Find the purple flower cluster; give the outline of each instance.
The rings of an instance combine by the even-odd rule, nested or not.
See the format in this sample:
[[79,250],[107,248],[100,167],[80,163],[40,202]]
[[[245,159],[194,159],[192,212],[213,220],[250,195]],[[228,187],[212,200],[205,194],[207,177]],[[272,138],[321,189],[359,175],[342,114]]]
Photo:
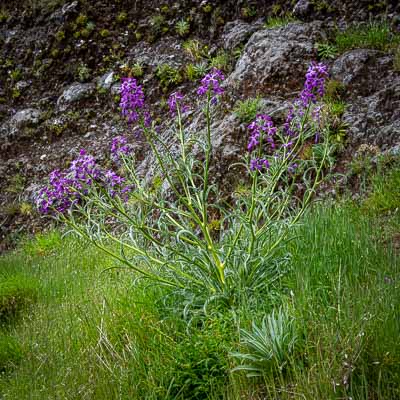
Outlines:
[[316,103],[318,97],[323,97],[325,90],[325,81],[328,77],[328,67],[322,63],[312,62],[307,71],[306,76],[306,80],[304,84],[304,87],[300,95],[299,99],[303,107],[307,107],[311,103]]
[[257,170],[259,171],[263,169],[263,168],[268,169],[270,166],[269,162],[267,159],[263,158],[254,158],[250,160],[250,168],[252,171]]
[[220,86],[222,82],[225,78],[223,73],[219,69],[213,68],[210,73],[206,74],[202,80],[201,79],[201,84],[197,91],[197,95],[203,96],[208,93],[211,93],[212,97],[212,103],[215,103],[217,101],[217,97],[224,93],[224,89]]
[[[318,98],[324,96],[325,86],[325,81],[328,76],[328,67],[322,63],[312,62],[307,71],[304,87],[298,98],[294,102],[293,106],[290,108],[282,128],[282,132],[284,136],[281,140],[281,149],[290,149],[299,133],[301,125],[301,120],[307,112],[308,106],[317,102]],[[276,146],[274,139],[277,131],[270,116],[262,114],[256,116],[256,118],[248,127],[250,134],[247,150],[251,153],[263,146],[264,142],[268,143],[273,150]],[[269,163],[267,159],[258,157],[250,159],[250,169],[259,171],[265,168],[269,169]],[[312,108],[310,116],[317,122],[319,122],[321,106]],[[293,173],[297,167],[297,163],[291,163],[288,168],[289,172]],[[315,140],[318,141],[319,137],[319,133],[317,131]],[[290,150],[284,154],[291,156]]]
[[70,209],[81,200],[83,196],[87,194],[89,190],[95,183],[106,190],[113,197],[118,195],[125,199],[127,193],[132,189],[129,185],[124,185],[125,179],[121,177],[111,170],[105,171],[98,166],[93,156],[88,155],[85,150],[81,150],[78,158],[72,161],[70,167],[64,171],[55,170],[49,174],[49,185],[43,188],[37,193],[36,202],[39,211],[44,214],[48,214],[54,211],[57,213],[63,213]]
[[125,137],[121,136],[117,136],[112,139],[111,148],[111,159],[116,162],[119,162],[122,156],[131,154],[133,150],[131,146],[127,143],[127,139]]
[[264,139],[270,144],[271,148],[275,148],[274,137],[278,129],[274,125],[272,119],[269,115],[263,114],[258,114],[255,119],[252,123],[247,126],[250,132],[250,137],[247,149],[250,153],[251,152],[256,149],[260,144],[263,139]]
[[189,111],[189,106],[181,103],[184,98],[183,94],[180,92],[174,92],[169,96],[168,103],[170,113],[172,117],[176,117],[178,107],[179,107],[180,113],[184,114]]
[[127,118],[129,124],[138,121],[139,117],[139,111],[145,109],[145,99],[143,89],[141,85],[138,85],[136,79],[128,77],[126,78],[122,78],[122,83],[120,92],[121,96],[120,104],[122,115]]

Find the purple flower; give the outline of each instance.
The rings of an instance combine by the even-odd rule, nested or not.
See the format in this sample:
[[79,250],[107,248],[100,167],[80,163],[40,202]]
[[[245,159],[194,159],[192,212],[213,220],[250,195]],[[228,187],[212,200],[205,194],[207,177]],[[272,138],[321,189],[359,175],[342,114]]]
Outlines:
[[250,153],[260,145],[260,138],[264,139],[270,144],[271,148],[275,148],[274,137],[278,129],[274,125],[272,119],[269,115],[263,114],[258,114],[256,118],[253,122],[248,125],[248,128],[250,132],[250,137],[247,149]]
[[174,92],[169,96],[168,103],[170,113],[172,117],[176,116],[177,112],[177,108],[179,107],[181,114],[183,114],[190,110],[188,105],[183,105],[181,102],[184,98],[183,94],[179,92]]
[[118,162],[122,156],[131,154],[133,150],[131,146],[127,144],[127,140],[125,137],[121,136],[117,136],[112,139],[111,148],[111,157],[113,161]]
[[300,94],[299,100],[302,106],[306,108],[310,103],[314,103],[317,101],[317,97],[323,97],[325,90],[325,81],[328,77],[328,68],[325,64],[321,63],[316,63],[314,60],[309,67],[306,76],[306,80],[304,84],[304,88]]
[[213,104],[217,101],[217,97],[224,93],[224,89],[220,86],[222,82],[225,78],[223,74],[219,69],[213,68],[210,73],[206,74],[201,81],[201,84],[197,91],[198,95],[202,96],[210,92],[213,95],[211,100]]
[[120,92],[121,96],[120,104],[122,115],[127,118],[129,124],[135,122],[139,119],[139,111],[145,107],[145,99],[142,87],[141,85],[138,85],[136,79],[132,78],[122,78],[122,84]]
[[[70,166],[66,171],[55,170],[50,173],[49,178],[49,185],[39,190],[36,196],[36,203],[40,213],[47,214],[52,212],[63,213],[71,209],[82,200],[84,196],[89,194],[91,186],[95,183],[99,186],[105,189],[114,197],[118,195],[125,200],[128,200],[127,193],[133,188],[129,185],[123,186],[125,182],[125,178],[121,177],[111,170],[105,171],[98,166],[93,156],[88,155],[85,150],[81,150],[78,158],[72,161]],[[126,142],[119,138],[114,144],[116,150],[121,151]]]
[[267,159],[261,158],[250,159],[250,169],[253,171],[258,170],[256,171],[260,171],[263,169],[268,169],[270,166],[269,162]]

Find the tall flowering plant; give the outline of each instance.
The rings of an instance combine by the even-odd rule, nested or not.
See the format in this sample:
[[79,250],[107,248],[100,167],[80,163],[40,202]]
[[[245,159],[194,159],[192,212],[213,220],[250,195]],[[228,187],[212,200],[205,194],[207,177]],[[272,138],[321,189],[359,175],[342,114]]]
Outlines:
[[[283,269],[284,258],[277,256],[277,251],[305,210],[322,178],[330,148],[326,123],[320,119],[319,110],[327,72],[325,65],[313,63],[308,70],[304,88],[293,104],[282,127],[277,127],[270,115],[259,114],[249,126],[249,139],[243,169],[247,170],[251,183],[251,190],[235,195],[232,203],[224,204],[219,201],[217,185],[209,183],[213,159],[211,122],[212,110],[219,101],[224,91],[222,84],[225,76],[215,68],[202,79],[196,94],[206,102],[203,110],[206,122],[204,133],[194,138],[189,136],[184,127],[184,115],[190,109],[183,94],[178,92],[172,94],[168,102],[170,114],[176,121],[176,138],[167,142],[158,133],[149,117],[142,88],[132,79],[124,79],[121,91],[121,109],[128,122],[138,124],[152,150],[156,166],[154,173],[164,184],[158,186],[138,175],[134,163],[134,155],[126,137],[115,137],[111,144],[111,158],[122,173],[102,169],[92,157],[83,152],[66,172],[55,171],[50,175],[49,185],[40,191],[37,198],[38,207],[44,213],[52,213],[72,227],[75,232],[88,239],[120,263],[134,270],[141,276],[169,286],[180,292],[187,309],[191,305],[206,311],[209,305],[217,303],[232,306],[245,294],[266,293]],[[305,146],[319,146],[322,157],[306,159],[301,155]],[[203,157],[196,158],[187,145],[194,142],[202,149]]]

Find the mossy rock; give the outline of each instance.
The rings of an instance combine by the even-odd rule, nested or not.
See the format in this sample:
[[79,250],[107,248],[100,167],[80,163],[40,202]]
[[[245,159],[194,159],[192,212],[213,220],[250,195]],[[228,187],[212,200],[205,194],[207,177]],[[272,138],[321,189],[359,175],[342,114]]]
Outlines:
[[16,317],[31,304],[36,301],[38,290],[38,286],[36,281],[27,279],[27,278],[21,275],[17,275],[9,277],[0,277],[0,323],[9,322]]

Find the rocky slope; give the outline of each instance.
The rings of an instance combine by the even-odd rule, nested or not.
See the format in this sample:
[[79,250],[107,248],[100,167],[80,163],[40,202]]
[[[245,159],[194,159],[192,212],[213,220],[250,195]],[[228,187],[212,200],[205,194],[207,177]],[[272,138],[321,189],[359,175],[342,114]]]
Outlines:
[[[145,88],[148,103],[161,126],[161,135],[170,136],[169,121],[165,117],[165,100],[170,92],[177,89],[190,94],[195,102],[196,77],[192,66],[220,65],[227,75],[225,105],[218,110],[214,127],[215,156],[220,159],[217,175],[224,178],[228,190],[235,180],[234,170],[227,176],[227,166],[240,158],[245,149],[246,135],[245,125],[231,112],[237,99],[259,96],[262,100],[262,109],[280,122],[287,107],[287,101],[296,96],[309,62],[321,56],[317,51],[318,43],[328,42],[337,28],[343,29],[353,24],[371,20],[388,22],[394,35],[399,29],[399,7],[396,2],[350,1],[215,1],[89,1],[34,0],[12,4],[8,1],[0,2],[0,40],[1,48],[0,71],[0,134],[1,138],[0,171],[0,248],[5,248],[18,233],[40,227],[40,219],[30,205],[32,194],[52,169],[64,167],[83,147],[103,162],[107,162],[111,138],[120,134],[128,134],[144,171],[150,163],[145,145],[133,131],[128,131],[118,112],[119,78],[125,75],[136,75]],[[346,159],[362,144],[374,145],[380,151],[396,152],[400,143],[400,74],[395,61],[395,50],[390,47],[383,49],[356,48],[330,55],[327,61],[330,65],[332,78],[340,87],[347,105],[341,116],[341,125],[346,128],[345,146],[339,157]],[[203,128],[194,111],[188,129],[195,132]]]

